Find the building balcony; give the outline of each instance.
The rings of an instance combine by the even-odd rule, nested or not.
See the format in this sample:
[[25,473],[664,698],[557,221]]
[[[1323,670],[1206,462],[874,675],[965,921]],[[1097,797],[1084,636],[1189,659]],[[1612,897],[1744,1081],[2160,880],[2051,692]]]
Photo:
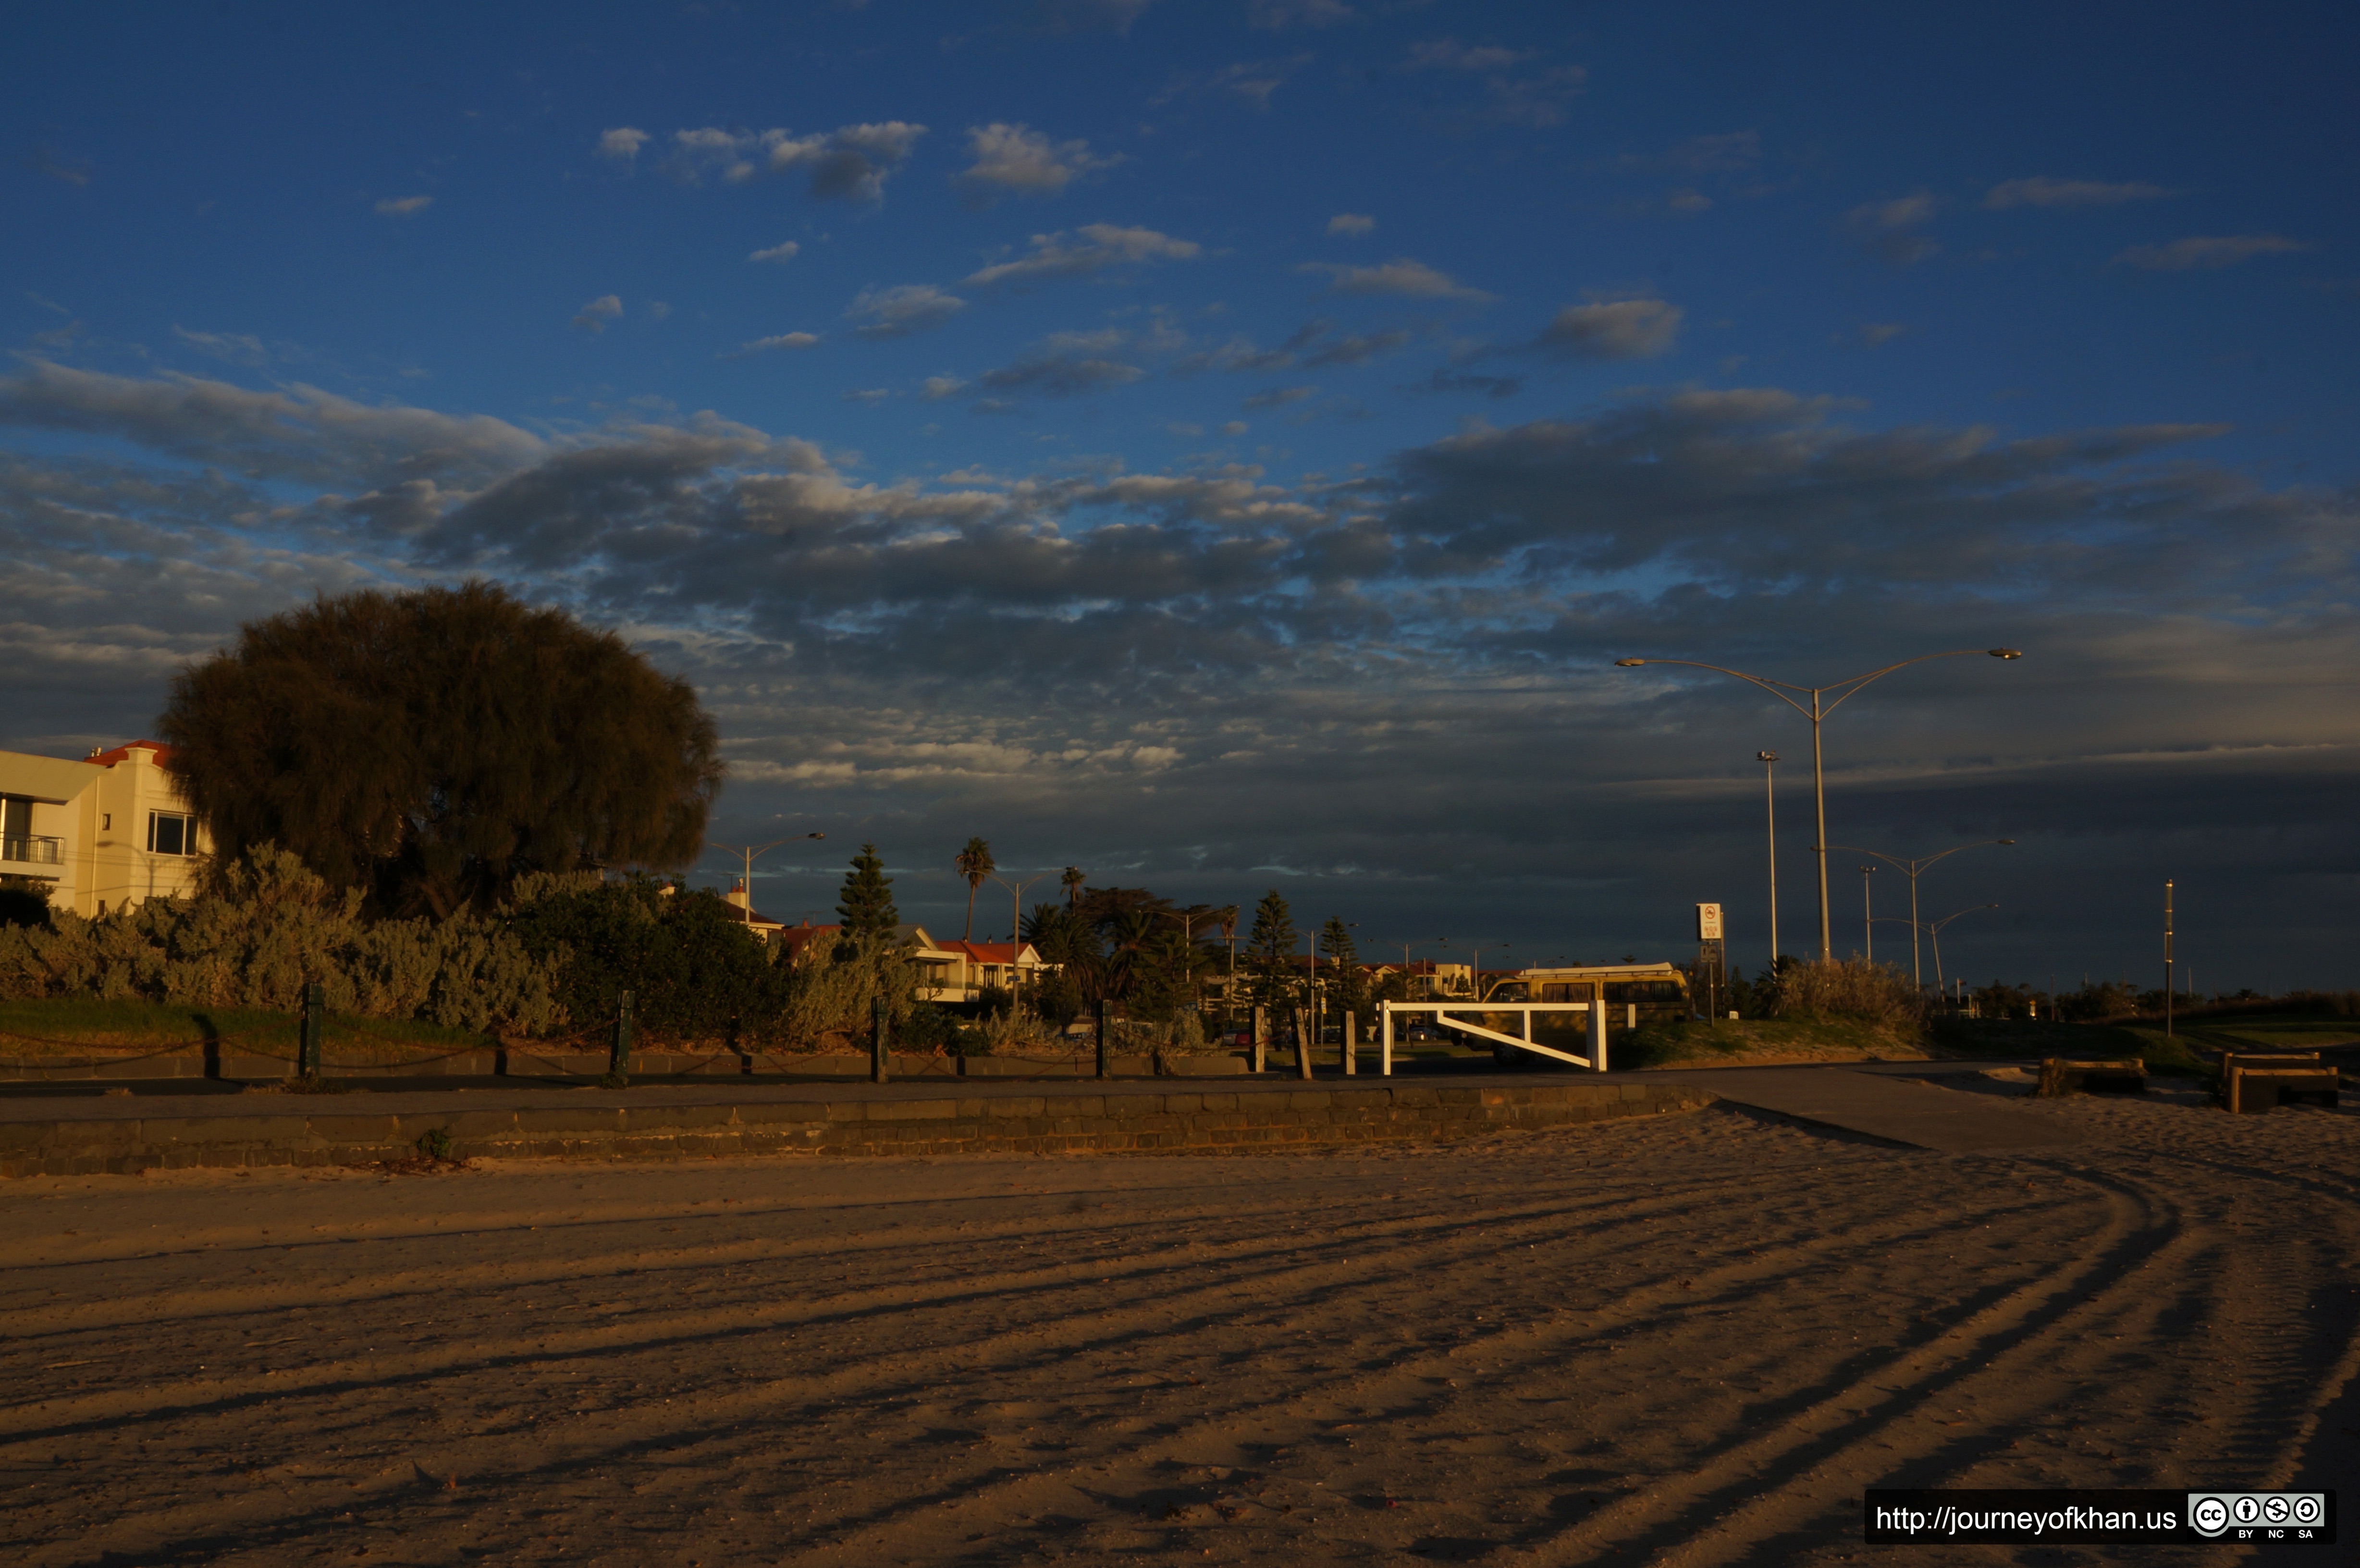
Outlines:
[[53,871],[46,872],[40,868],[62,866],[61,841],[58,837],[42,835],[0,835],[0,874],[58,875]]

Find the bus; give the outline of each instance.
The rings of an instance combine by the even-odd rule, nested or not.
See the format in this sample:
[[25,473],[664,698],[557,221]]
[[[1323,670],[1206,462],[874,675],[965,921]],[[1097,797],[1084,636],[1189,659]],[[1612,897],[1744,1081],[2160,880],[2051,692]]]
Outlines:
[[[1659,963],[1528,969],[1493,983],[1485,990],[1483,1000],[1504,1002],[1586,1002],[1604,1007],[1609,1034],[1649,1023],[1687,1019],[1695,1015],[1687,975],[1673,964]],[[1586,1034],[1585,1015],[1578,1014],[1534,1015],[1535,1039],[1557,1049],[1579,1051]],[[1495,1041],[1494,1057],[1501,1065],[1516,1065],[1546,1059]],[[1480,1020],[1485,1028],[1502,1033],[1517,1033],[1521,1019],[1515,1014],[1490,1014]]]

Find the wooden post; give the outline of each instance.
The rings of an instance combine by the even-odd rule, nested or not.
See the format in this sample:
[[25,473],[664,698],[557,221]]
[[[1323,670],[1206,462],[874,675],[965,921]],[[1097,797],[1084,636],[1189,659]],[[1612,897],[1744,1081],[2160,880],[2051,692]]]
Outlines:
[[1595,1000],[1590,1004],[1587,1016],[1590,1065],[1594,1071],[1602,1072],[1607,1070],[1608,1058],[1605,1002]]
[[871,1012],[871,1068],[873,1083],[883,1083],[889,1081],[890,1043],[889,1009],[886,999],[880,996],[872,998]]
[[633,1029],[631,1016],[632,992],[627,988],[619,992],[610,1049],[609,1074],[626,1075],[629,1073],[633,1041]]
[[1381,1075],[1389,1076],[1393,1074],[1393,1055],[1394,1037],[1394,1017],[1391,1001],[1381,1002],[1380,1028],[1381,1039]]
[[1095,1009],[1096,1077],[1102,1080],[1110,1077],[1110,1040],[1109,1002],[1103,997],[1096,1001]]
[[1347,1008],[1342,1018],[1341,1054],[1342,1073],[1348,1076],[1356,1075],[1357,1068],[1356,1012]]
[[299,1075],[315,1079],[322,1074],[324,990],[319,983],[309,983],[303,988],[299,1039]]
[[1264,1005],[1257,1003],[1252,1009],[1251,1025],[1251,1071],[1258,1074],[1266,1071],[1269,1031],[1268,1007]]
[[1314,1014],[1312,1009],[1298,1007],[1294,1010],[1296,1062],[1299,1078],[1307,1081],[1313,1077],[1311,1052],[1312,1043],[1310,1033]]

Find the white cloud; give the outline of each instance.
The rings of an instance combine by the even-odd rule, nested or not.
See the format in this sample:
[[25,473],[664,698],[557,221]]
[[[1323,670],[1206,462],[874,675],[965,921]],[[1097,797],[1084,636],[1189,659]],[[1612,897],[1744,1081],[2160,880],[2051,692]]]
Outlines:
[[1048,196],[1062,193],[1073,180],[1120,163],[1120,157],[1092,155],[1086,139],[1056,142],[1022,124],[994,123],[967,129],[972,164],[956,179],[973,204],[989,205],[1003,195]]
[[847,390],[839,395],[842,400],[854,403],[871,404],[886,400],[891,395],[889,388],[865,388]]
[[1372,216],[1352,213],[1339,213],[1329,218],[1325,233],[1336,236],[1360,236],[1372,233],[1377,224]]
[[2260,256],[2304,252],[2314,247],[2306,243],[2278,234],[2191,236],[2159,245],[2139,245],[2127,248],[2114,258],[2118,262],[2147,270],[2173,271],[2224,268]]
[[1684,316],[1683,309],[1659,299],[1647,298],[1599,302],[1562,309],[1537,338],[1537,346],[1578,359],[1622,360],[1655,357],[1674,348]]
[[2003,209],[2024,206],[2063,208],[2119,205],[2131,202],[2164,199],[2178,193],[2165,187],[2143,181],[2106,182],[2034,177],[2005,181],[1992,187],[1983,203],[1988,209]]
[[814,346],[823,340],[819,335],[806,332],[797,331],[749,341],[725,357],[742,358],[774,352],[801,350]]
[[1240,99],[1266,113],[1272,95],[1293,73],[1309,62],[1313,57],[1306,53],[1290,59],[1240,61],[1206,73],[1175,73],[1166,87],[1148,102],[1152,108],[1184,96],[1215,96]]
[[602,332],[609,322],[621,318],[625,309],[617,295],[609,294],[594,299],[584,306],[573,320],[572,326],[593,334]]
[[654,320],[661,321],[668,319],[672,310],[672,306],[668,302],[661,300],[650,300],[645,308],[649,315]]
[[857,335],[870,339],[898,337],[941,326],[966,308],[966,301],[932,284],[863,289],[847,311],[847,318],[865,322],[856,329]]
[[927,401],[940,401],[956,396],[967,388],[967,383],[959,377],[946,374],[928,376],[922,384],[920,396]]
[[1449,299],[1482,301],[1495,298],[1491,294],[1458,283],[1441,271],[1411,258],[1398,258],[1380,266],[1369,267],[1317,263],[1301,264],[1297,271],[1329,274],[1331,290],[1341,295],[1393,295],[1415,298]]
[[1692,189],[1678,188],[1666,192],[1666,204],[1670,211],[1684,213],[1695,213],[1710,210],[1714,205],[1710,198]]
[[393,216],[410,216],[424,211],[433,203],[434,198],[430,195],[417,195],[409,197],[381,199],[375,203],[375,210],[378,214]]
[[1857,330],[1856,338],[1864,346],[1874,348],[1881,346],[1906,333],[1908,330],[1906,324],[1888,322],[1863,323]]
[[1356,13],[1345,0],[1249,0],[1248,16],[1251,27],[1273,31],[1294,28],[1318,28],[1350,20]]
[[650,139],[649,132],[627,126],[606,129],[600,136],[597,150],[601,156],[626,162],[635,158],[641,147]]
[[1241,406],[1250,411],[1280,407],[1307,399],[1316,395],[1317,388],[1309,385],[1272,388],[1248,397]]
[[672,168],[691,181],[712,174],[730,183],[743,183],[768,174],[804,173],[812,196],[872,203],[880,199],[885,180],[909,158],[927,127],[918,124],[893,121],[842,126],[833,132],[799,136],[779,128],[757,133],[708,126],[674,132]]
[[1201,245],[1145,228],[1097,223],[1077,229],[1078,242],[1070,242],[1064,232],[1032,235],[1032,251],[1015,259],[982,268],[963,280],[966,287],[985,288],[1091,274],[1117,266],[1156,260],[1189,260],[1202,254]]
[[1247,422],[1240,420],[1232,420],[1224,423],[1220,428],[1222,433],[1232,438],[1240,437],[1248,433],[1250,427]]
[[1451,38],[1412,45],[1405,62],[1408,70],[1437,69],[1473,71],[1497,71],[1506,70],[1532,58],[1531,51],[1512,49],[1497,45],[1465,46]]
[[801,246],[797,242],[788,241],[776,245],[756,251],[748,255],[748,261],[754,263],[783,263],[792,259],[799,254]]
[[259,337],[249,334],[191,332],[176,324],[171,329],[175,337],[190,347],[219,359],[257,369],[269,363],[273,356]]

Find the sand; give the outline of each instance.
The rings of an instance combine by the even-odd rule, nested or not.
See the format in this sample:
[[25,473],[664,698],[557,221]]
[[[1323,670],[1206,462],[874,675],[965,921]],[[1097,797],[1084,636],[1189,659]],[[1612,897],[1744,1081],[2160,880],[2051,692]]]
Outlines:
[[[525,1163],[437,1176],[265,1173],[28,1180],[0,1186],[2,1560],[14,1564],[608,1562],[616,1564],[1496,1562],[1830,1563],[1909,1554],[1859,1544],[1863,1486],[2258,1486],[2356,1475],[2352,1382],[2360,1349],[2360,1113],[2300,1109],[2234,1119],[2168,1089],[2143,1102],[2027,1102],[2093,1138],[2061,1154],[1940,1156],[1724,1108],[1433,1149],[1262,1157],[737,1160],[627,1167]],[[2135,1562],[2138,1550],[1950,1548],[1943,1563]],[[1959,1094],[2014,1092],[1982,1076]]]

